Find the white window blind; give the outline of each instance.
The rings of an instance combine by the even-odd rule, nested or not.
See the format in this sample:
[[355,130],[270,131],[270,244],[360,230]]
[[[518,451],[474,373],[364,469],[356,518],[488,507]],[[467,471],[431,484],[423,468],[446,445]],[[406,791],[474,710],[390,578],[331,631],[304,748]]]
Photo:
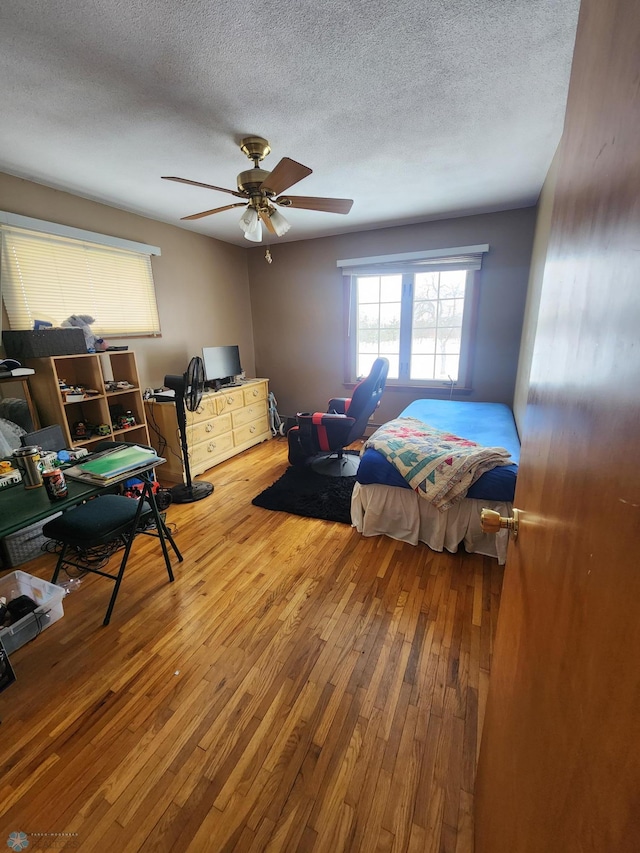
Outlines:
[[51,230],[74,232],[51,223],[36,222],[37,228],[18,227],[0,223],[2,242],[1,280],[3,299],[12,330],[33,329],[35,319],[47,320],[58,326],[72,314],[85,314],[93,317],[92,331],[99,336],[157,335],[161,333],[151,266],[150,254],[160,254],[157,248],[131,243],[134,249],[124,248],[128,241],[112,240],[118,245],[106,245],[111,239],[96,234],[94,243],[89,232],[78,232],[83,238],[64,236],[59,233],[47,233],[41,228],[51,224]]

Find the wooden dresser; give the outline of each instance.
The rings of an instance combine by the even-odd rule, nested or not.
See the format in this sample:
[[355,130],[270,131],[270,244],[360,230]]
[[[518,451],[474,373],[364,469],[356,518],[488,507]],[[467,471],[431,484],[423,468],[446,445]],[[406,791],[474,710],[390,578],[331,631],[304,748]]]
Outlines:
[[[191,475],[195,476],[250,447],[272,437],[268,414],[268,379],[248,379],[240,386],[218,391],[206,391],[196,411],[186,413],[187,423],[187,442]],[[167,461],[159,475],[161,480],[171,483],[184,483],[184,468],[175,403],[159,403],[152,400],[145,402],[146,418],[152,445]]]

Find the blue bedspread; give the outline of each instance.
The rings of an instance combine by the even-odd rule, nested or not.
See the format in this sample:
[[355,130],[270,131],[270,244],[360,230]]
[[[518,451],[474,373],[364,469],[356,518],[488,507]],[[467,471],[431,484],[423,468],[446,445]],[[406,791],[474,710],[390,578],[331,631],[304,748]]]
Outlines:
[[[497,467],[483,474],[468,490],[466,497],[495,501],[513,502],[520,451],[520,444],[512,412],[507,405],[496,403],[481,403],[446,400],[425,400],[413,401],[399,416],[416,418],[438,429],[445,429],[459,436],[487,446],[504,447],[510,452],[513,464]],[[381,484],[405,488],[411,488],[397,469],[375,450],[367,449],[363,454],[357,474],[357,481],[363,484]]]

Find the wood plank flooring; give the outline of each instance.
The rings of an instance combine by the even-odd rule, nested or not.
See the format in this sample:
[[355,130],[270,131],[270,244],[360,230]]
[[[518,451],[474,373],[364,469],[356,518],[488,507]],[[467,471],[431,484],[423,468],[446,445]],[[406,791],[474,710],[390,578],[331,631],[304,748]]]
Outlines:
[[[213,851],[314,851],[407,851],[411,853],[471,853],[474,778],[502,578],[497,562],[480,556],[439,554],[381,537],[365,539],[349,526],[262,510],[250,501],[286,469],[286,441],[279,439],[265,443],[209,471],[214,495],[194,504],[172,505],[167,515],[185,559],[169,585],[156,539],[137,538],[109,627],[101,626],[112,583],[90,575],[64,601],[65,616],[12,656],[18,681],[0,696],[0,845],[14,831],[27,832],[31,850],[50,848],[89,851]],[[45,555],[19,568],[49,580],[55,558]]]

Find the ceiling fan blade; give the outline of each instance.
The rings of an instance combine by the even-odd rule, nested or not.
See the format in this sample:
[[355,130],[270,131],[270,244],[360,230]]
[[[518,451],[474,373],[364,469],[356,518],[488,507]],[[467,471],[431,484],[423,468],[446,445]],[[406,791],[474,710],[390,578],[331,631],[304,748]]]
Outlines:
[[262,183],[260,187],[261,190],[267,190],[277,195],[312,173],[311,169],[289,158],[286,157],[281,160]]
[[349,213],[353,204],[353,199],[328,198],[295,196],[282,196],[275,199],[275,203],[285,207],[343,214]]
[[260,218],[267,228],[271,233],[276,234],[275,229],[267,212],[260,210],[258,211]]
[[240,207],[244,207],[247,205],[243,202],[241,203],[236,203],[209,210],[183,217],[180,218],[186,221],[190,220],[194,220],[208,216],[216,213],[225,211],[234,208]]
[[162,179],[169,180],[177,182],[200,187],[219,191],[231,194],[237,197],[245,198],[245,194],[232,190],[187,179],[171,176],[162,176]]

